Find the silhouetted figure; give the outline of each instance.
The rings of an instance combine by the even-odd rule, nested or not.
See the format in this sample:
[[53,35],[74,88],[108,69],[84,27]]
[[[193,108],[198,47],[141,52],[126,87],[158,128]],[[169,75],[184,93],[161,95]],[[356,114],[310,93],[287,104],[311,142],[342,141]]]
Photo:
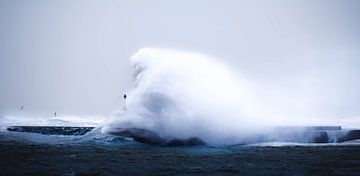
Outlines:
[[56,111],[55,113],[54,111],[54,117],[58,116],[57,115]]
[[24,105],[22,106],[21,106],[19,110],[23,110],[24,109]]
[[127,97],[127,95],[125,93],[123,97],[124,97],[125,100]]

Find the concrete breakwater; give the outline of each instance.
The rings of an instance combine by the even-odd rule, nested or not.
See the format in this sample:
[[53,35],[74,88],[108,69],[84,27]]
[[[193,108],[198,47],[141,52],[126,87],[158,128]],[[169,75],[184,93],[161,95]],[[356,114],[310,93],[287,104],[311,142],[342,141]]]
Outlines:
[[8,131],[17,132],[21,132],[38,133],[46,135],[83,135],[89,132],[95,128],[96,127],[73,127],[55,126],[12,126],[7,128]]

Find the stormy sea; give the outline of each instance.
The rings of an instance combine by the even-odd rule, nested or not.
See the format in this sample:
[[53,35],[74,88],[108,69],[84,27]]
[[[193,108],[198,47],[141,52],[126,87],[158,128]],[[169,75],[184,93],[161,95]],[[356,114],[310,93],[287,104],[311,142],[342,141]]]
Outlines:
[[320,144],[310,143],[282,142],[270,142],[247,144],[212,146],[208,145],[190,146],[160,146],[141,143],[130,138],[97,133],[96,129],[83,135],[49,135],[36,133],[4,131],[0,132],[0,161],[1,175],[354,175],[358,175],[360,171],[360,141],[352,141],[341,143],[324,143]]
[[[360,175],[360,132],[357,119],[347,121],[334,119],[301,116],[293,112],[293,107],[284,105],[275,93],[263,97],[248,80],[236,74],[223,64],[203,54],[163,49],[145,48],[138,51],[130,60],[134,69],[134,88],[124,98],[123,105],[111,115],[105,118],[81,117],[77,116],[67,117],[57,116],[53,117],[5,116],[0,117],[0,175],[355,175]],[[285,101],[292,102],[289,97]]]

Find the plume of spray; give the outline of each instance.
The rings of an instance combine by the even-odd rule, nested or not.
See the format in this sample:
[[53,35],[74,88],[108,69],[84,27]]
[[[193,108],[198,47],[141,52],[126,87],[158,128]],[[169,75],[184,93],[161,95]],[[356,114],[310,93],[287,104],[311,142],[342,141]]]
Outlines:
[[228,67],[214,59],[208,56],[201,54],[181,51],[149,48],[143,48],[131,57],[131,63],[134,69],[135,88],[128,94],[126,111],[125,109],[116,114],[110,122],[104,127],[103,131],[108,131],[115,130],[119,128],[129,128],[133,127],[147,129],[155,132],[165,138],[180,138],[199,137],[211,144],[226,144],[237,143],[246,137],[255,133],[272,124],[275,119],[269,119],[269,114],[257,99],[250,83],[246,80],[235,73]]

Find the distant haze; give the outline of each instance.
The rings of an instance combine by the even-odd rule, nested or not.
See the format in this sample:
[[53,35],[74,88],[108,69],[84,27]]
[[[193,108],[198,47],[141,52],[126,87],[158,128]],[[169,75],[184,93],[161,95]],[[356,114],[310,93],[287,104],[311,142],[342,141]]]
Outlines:
[[[277,97],[273,102],[278,108],[273,111],[287,111],[283,114],[321,118],[333,118],[360,117],[360,0],[305,0],[293,1],[283,0],[243,1],[239,0],[229,1],[218,0],[196,1],[184,0],[174,1],[142,0],[117,1],[105,0],[101,1],[47,0],[0,0],[0,115],[31,115],[52,116],[55,111],[59,115],[108,115],[122,106],[122,96],[133,89],[133,70],[128,59],[142,47],[152,47],[176,49],[201,53],[212,56],[231,68],[248,81],[256,84],[260,97]],[[19,112],[21,106],[25,107]]]

